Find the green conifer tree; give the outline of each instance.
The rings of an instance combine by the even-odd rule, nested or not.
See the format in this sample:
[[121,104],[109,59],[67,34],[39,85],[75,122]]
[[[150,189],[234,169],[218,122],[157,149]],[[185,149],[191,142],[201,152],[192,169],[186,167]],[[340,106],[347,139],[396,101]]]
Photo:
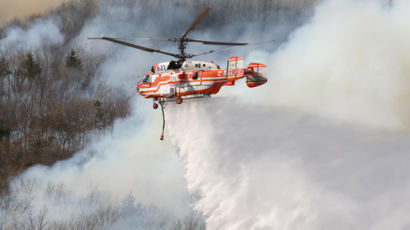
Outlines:
[[29,79],[33,79],[38,76],[41,72],[41,68],[39,64],[36,62],[32,53],[28,53],[25,60],[25,67],[27,76]]

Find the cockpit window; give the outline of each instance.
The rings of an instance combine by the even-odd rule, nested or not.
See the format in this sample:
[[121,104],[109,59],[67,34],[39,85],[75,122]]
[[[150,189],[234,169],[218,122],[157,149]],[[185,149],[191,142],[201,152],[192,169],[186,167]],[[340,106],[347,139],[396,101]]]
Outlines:
[[149,83],[150,81],[150,77],[151,76],[147,75],[144,77],[142,82],[145,83]]
[[174,61],[170,61],[170,62],[167,69],[170,70],[174,69],[178,69],[182,67],[182,63]]

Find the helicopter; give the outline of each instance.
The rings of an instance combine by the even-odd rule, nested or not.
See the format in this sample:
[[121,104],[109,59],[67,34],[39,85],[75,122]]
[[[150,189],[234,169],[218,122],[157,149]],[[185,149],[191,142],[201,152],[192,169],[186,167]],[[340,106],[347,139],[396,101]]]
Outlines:
[[[274,40],[255,43],[224,42],[199,40],[187,38],[188,33],[195,29],[200,22],[209,12],[211,8],[205,8],[192,23],[181,37],[167,38],[147,38],[148,40],[157,41],[165,41],[178,43],[178,47],[179,53],[175,54],[157,49],[150,48],[126,42],[124,39],[109,37],[92,37],[88,39],[97,39],[104,40],[152,53],[158,53],[170,56],[177,59],[168,62],[164,62],[153,65],[150,72],[145,74],[141,81],[137,85],[137,93],[148,99],[153,99],[153,109],[158,109],[158,104],[161,105],[163,120],[162,134],[160,139],[163,140],[164,136],[165,121],[164,110],[164,103],[174,101],[178,104],[182,103],[184,99],[190,99],[208,97],[219,92],[222,86],[233,86],[238,79],[246,78],[246,83],[248,87],[252,88],[263,85],[267,82],[267,65],[260,63],[252,62],[245,69],[242,57],[232,56],[228,59],[226,68],[223,69],[212,61],[211,62],[201,61],[192,61],[187,59],[199,56],[227,50],[238,46],[259,45],[274,42]],[[192,42],[201,43],[205,45],[217,45],[232,46],[227,48],[218,49],[196,54],[189,54],[185,52],[188,43]]]

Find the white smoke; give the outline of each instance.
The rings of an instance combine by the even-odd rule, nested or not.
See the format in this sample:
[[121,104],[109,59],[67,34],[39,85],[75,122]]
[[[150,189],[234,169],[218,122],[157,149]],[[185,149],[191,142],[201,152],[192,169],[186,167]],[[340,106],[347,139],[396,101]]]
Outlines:
[[410,4],[406,1],[396,1],[392,8],[375,1],[353,1],[329,0],[318,6],[311,21],[297,30],[277,53],[271,54],[260,50],[248,55],[259,61],[267,63],[269,67],[269,81],[266,86],[253,89],[239,89],[237,93],[243,94],[240,101],[223,98],[189,103],[178,106],[172,105],[168,107],[169,132],[185,163],[188,189],[202,197],[194,207],[207,217],[207,228],[212,229],[405,229],[410,226],[408,215],[410,208],[408,195],[410,187],[409,166],[410,136],[408,132],[408,111],[410,47],[408,43],[410,34],[409,17]]
[[59,19],[54,17],[47,19],[40,19],[35,21],[32,26],[27,29],[22,28],[14,26],[6,29],[6,36],[0,40],[0,49],[4,50],[4,49],[8,48],[17,49],[36,49],[45,45],[60,44],[64,43],[64,37],[59,28],[58,23]]
[[[135,201],[145,206],[153,205],[166,213],[172,213],[174,217],[182,218],[189,215],[191,198],[187,191],[185,183],[182,163],[167,141],[159,143],[160,120],[159,113],[141,111],[138,106],[145,103],[133,101],[131,116],[116,121],[111,132],[93,141],[83,150],[77,153],[71,159],[59,162],[51,167],[39,166],[32,167],[16,178],[17,184],[10,187],[11,193],[21,198],[29,197],[31,208],[35,213],[43,207],[46,207],[49,213],[48,218],[52,221],[66,221],[74,217],[95,212],[98,205],[119,207],[126,196],[131,196]],[[88,200],[90,196],[95,196],[95,204],[90,204]],[[24,190],[28,183],[32,183],[28,194]],[[57,190],[62,185],[62,196]],[[50,187],[54,189],[49,193]],[[159,216],[156,221],[160,221]]]
[[295,31],[291,36],[291,40],[280,48],[270,59],[269,64],[270,81],[262,98],[258,98],[266,104],[297,107],[318,115],[336,119],[390,129],[409,129],[410,112],[407,108],[410,92],[407,86],[410,82],[410,70],[407,63],[410,63],[410,47],[408,43],[410,36],[410,24],[404,23],[410,19],[407,12],[410,8],[408,1],[396,1],[394,7],[389,7],[376,1],[345,1],[335,0],[326,2],[318,6],[314,16],[309,23]]

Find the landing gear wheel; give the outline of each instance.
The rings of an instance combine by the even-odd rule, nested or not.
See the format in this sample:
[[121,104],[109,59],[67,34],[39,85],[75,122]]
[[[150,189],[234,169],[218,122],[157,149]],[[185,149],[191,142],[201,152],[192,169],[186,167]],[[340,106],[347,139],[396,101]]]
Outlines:
[[153,109],[157,109],[158,108],[158,104],[154,102],[153,105]]
[[178,96],[180,97],[177,97],[176,102],[177,104],[181,104],[183,101],[182,97]]

